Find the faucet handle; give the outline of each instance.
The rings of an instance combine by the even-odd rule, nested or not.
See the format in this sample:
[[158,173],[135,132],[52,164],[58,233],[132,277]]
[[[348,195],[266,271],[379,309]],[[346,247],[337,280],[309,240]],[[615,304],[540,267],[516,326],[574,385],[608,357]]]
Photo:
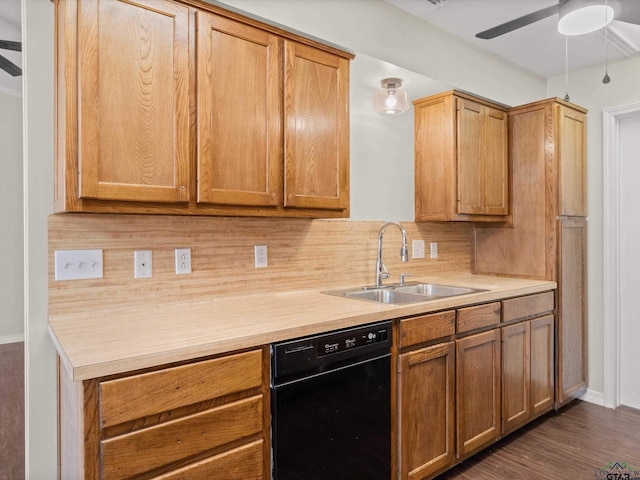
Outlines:
[[407,273],[400,273],[399,287],[400,286],[404,286],[406,277],[411,276],[413,276],[413,274]]

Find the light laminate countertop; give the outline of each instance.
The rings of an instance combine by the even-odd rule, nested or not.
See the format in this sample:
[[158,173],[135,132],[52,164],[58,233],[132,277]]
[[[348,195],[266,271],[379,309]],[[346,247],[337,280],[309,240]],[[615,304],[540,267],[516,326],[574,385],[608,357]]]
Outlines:
[[456,274],[410,280],[486,289],[486,291],[460,296],[403,305],[387,305],[323,294],[318,290],[293,291],[247,295],[219,296],[208,299],[151,305],[115,306],[79,314],[49,316],[49,330],[64,367],[68,369],[74,381],[84,380],[263,345],[278,341],[379,321],[454,308],[556,289],[556,282],[462,274]]

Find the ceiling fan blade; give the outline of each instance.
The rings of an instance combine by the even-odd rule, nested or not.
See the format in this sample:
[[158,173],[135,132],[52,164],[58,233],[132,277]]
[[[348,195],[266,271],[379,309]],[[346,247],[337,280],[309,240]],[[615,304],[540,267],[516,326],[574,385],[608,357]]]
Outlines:
[[0,49],[3,49],[15,51],[22,51],[21,44],[21,42],[2,40],[0,40]]
[[8,73],[13,76],[18,76],[22,75],[22,69],[6,58],[0,54],[0,68]]
[[636,1],[620,1],[620,10],[616,16],[615,15],[615,20],[633,24],[640,25],[640,2]]
[[554,5],[523,16],[476,34],[476,38],[487,39],[491,39],[523,27],[558,13],[559,7],[558,5]]

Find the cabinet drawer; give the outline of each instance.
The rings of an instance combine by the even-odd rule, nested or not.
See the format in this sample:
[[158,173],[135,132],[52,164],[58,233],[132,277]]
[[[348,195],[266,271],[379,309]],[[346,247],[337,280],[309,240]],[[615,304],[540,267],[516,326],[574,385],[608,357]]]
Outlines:
[[438,313],[426,315],[404,319],[399,322],[399,344],[401,348],[419,344],[455,334],[455,311],[448,311]]
[[457,329],[458,333],[466,332],[499,324],[500,320],[500,302],[495,302],[487,304],[459,309],[457,312]]
[[262,432],[262,413],[263,397],[258,395],[179,419],[102,441],[101,446],[103,461],[103,477],[111,479],[125,479],[198,454],[248,436]]
[[124,378],[101,382],[99,387],[100,397],[100,416],[102,428],[188,405],[261,386],[262,382],[262,350],[252,351],[156,371]]
[[169,473],[157,477],[153,477],[153,480],[191,480],[197,478],[215,479],[236,480],[259,480],[263,479],[263,441],[259,440],[243,446],[223,453]]
[[502,322],[508,322],[514,320],[536,317],[554,310],[554,300],[555,296],[553,291],[521,297],[502,301]]

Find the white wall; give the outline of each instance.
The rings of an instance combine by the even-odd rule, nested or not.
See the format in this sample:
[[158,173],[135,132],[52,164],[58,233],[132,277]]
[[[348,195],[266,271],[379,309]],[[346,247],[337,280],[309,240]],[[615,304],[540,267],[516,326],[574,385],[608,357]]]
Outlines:
[[22,341],[24,330],[23,305],[23,223],[22,200],[23,193],[22,184],[22,100],[20,96],[0,92],[0,162],[3,172],[0,194],[0,223],[4,232],[0,236],[0,251],[7,253],[0,269],[0,344]]
[[[600,66],[573,73],[569,76],[569,93],[572,102],[589,109],[587,131],[588,197],[588,310],[589,390],[602,393],[604,388],[603,369],[603,263],[603,187],[602,180],[603,158],[603,135],[602,112],[608,108],[636,103],[640,102],[640,56],[610,64],[608,70],[612,83],[603,85],[604,67]],[[565,79],[564,75],[547,79],[547,96],[565,97]]]
[[[351,85],[369,87],[370,91],[352,90],[352,203],[355,216],[363,218],[412,220],[413,216],[413,139],[412,113],[396,118],[383,118],[367,110],[368,97],[387,71],[387,62],[399,66],[404,75],[417,73],[410,81],[427,88],[417,90],[427,95],[430,89],[447,84],[511,105],[537,100],[545,95],[545,81],[478,49],[379,0],[227,0],[229,4],[365,55],[354,63]],[[53,171],[53,47],[53,3],[42,0],[23,0],[25,71],[25,198],[26,298],[25,302],[27,353],[27,464],[29,479],[51,479],[56,473],[56,429],[55,362],[53,347],[47,333],[47,215],[52,210]]]

